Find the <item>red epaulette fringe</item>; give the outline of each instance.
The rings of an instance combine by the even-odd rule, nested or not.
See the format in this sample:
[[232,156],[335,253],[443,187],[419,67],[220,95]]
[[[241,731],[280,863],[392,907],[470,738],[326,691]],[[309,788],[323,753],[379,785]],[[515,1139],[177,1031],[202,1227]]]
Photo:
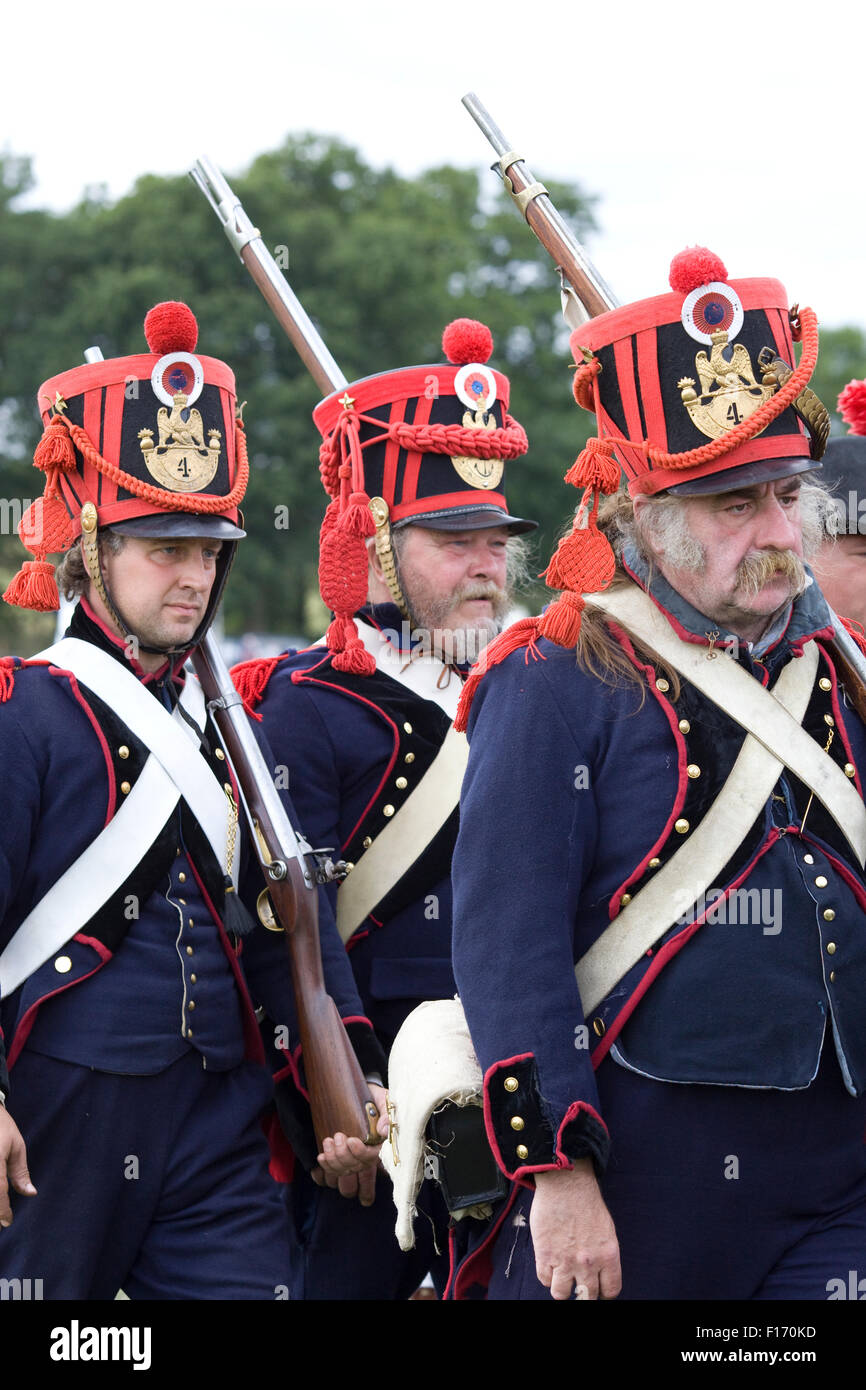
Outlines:
[[862,624],[855,620],[838,615],[845,629],[856,643],[862,652],[866,655],[866,633]]
[[532,654],[536,660],[539,656],[536,643],[540,633],[540,617],[530,617],[514,623],[485,647],[479,660],[473,667],[463,688],[454,723],[455,730],[462,733],[466,729],[473,700],[481,680],[488,671],[502,662],[513,652],[521,647],[527,647],[526,660]]
[[0,659],[0,703],[6,702],[11,696],[14,686],[14,672],[21,663],[18,659],[12,656],[8,656]]
[[232,668],[230,673],[236,689],[241,696],[247,715],[260,721],[262,716],[256,712],[255,706],[262,700],[268,683],[276,667],[285,658],[281,655],[268,658],[256,658],[240,663]]

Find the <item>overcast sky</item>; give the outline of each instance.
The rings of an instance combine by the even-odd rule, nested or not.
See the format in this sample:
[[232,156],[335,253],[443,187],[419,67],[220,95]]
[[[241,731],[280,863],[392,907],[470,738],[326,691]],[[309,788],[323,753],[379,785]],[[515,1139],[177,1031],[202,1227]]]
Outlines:
[[29,204],[66,209],[87,185],[105,183],[113,196],[123,194],[141,173],[178,173],[206,152],[230,175],[295,131],[334,133],[359,147],[366,160],[411,174],[441,162],[483,167],[493,155],[459,100],[474,88],[537,177],[574,179],[597,198],[598,231],[587,249],[621,301],[666,291],[670,257],[686,245],[705,244],[722,256],[732,278],[768,274],[782,279],[792,303],[811,304],[826,325],[866,324],[862,229],[864,221],[864,22],[858,8],[842,0],[756,4],[622,3],[618,0],[478,3],[322,0],[318,6],[270,0],[187,0],[178,5],[49,2],[4,7],[0,143],[13,153],[33,155],[38,186]]

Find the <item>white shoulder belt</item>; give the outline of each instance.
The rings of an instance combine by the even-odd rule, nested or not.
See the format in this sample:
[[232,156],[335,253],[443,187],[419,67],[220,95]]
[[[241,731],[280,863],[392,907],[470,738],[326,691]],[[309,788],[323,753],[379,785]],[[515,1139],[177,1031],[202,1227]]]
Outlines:
[[[89,921],[139,864],[182,796],[209,840],[219,863],[225,863],[230,807],[225,792],[198,751],[198,738],[177,710],[172,715],[121,663],[87,642],[67,637],[35,657],[72,672],[78,681],[110,706],[127,726],[151,751],[138,779],[111,821],[30,912],[0,955],[0,997],[7,997]],[[197,682],[188,677],[179,700],[185,711],[203,731],[206,717],[204,696]],[[230,868],[236,884],[235,862]]]
[[[338,890],[336,922],[341,939],[346,943],[369,914],[419,858],[459,804],[460,791],[468,757],[468,744],[464,734],[455,732],[452,724],[434,761],[393,818],[356,863],[354,869]],[[462,687],[459,677],[434,656],[421,656],[409,662],[374,628],[356,618],[356,628],[365,647],[377,660],[377,669],[425,699],[437,702],[453,721]],[[450,679],[444,689],[437,683],[443,672],[448,672]]]

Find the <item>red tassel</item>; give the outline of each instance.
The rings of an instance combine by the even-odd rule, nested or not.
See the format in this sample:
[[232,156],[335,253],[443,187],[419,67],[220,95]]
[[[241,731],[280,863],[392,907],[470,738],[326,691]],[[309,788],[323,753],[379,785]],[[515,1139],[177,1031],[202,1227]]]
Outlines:
[[607,495],[617,491],[620,479],[620,467],[610,453],[611,445],[592,439],[565,475],[565,482],[579,488],[595,488]]
[[577,593],[566,591],[545,611],[540,620],[540,633],[557,645],[567,648],[574,646],[578,639],[581,625],[582,613],[585,606],[583,598]]
[[46,560],[26,561],[11,581],[3,595],[3,599],[10,604],[39,612],[58,611],[60,606],[59,594],[54,576],[54,567]]
[[532,648],[539,634],[539,617],[531,617],[518,621],[510,626],[485,647],[479,660],[472,669],[463,687],[454,724],[456,730],[461,733],[466,729],[473,699],[482,678],[491,669],[500,664],[514,651],[522,647]]
[[615,572],[615,556],[608,540],[598,531],[595,516],[591,513],[586,528],[572,531],[570,535],[562,539],[543,576],[549,588],[569,590],[579,594],[585,592],[598,592],[608,587]]
[[368,676],[374,674],[376,670],[376,661],[372,654],[367,651],[363,644],[358,638],[356,633],[354,639],[347,642],[345,649],[332,657],[332,668],[342,672],[362,676]]
[[339,523],[340,529],[352,536],[363,538],[374,536],[376,531],[375,522],[369,509],[370,500],[365,492],[357,492],[350,495],[346,510],[342,513]]
[[34,465],[47,473],[54,468],[64,472],[74,471],[76,465],[75,450],[63,416],[56,413],[49,422],[34,452]]

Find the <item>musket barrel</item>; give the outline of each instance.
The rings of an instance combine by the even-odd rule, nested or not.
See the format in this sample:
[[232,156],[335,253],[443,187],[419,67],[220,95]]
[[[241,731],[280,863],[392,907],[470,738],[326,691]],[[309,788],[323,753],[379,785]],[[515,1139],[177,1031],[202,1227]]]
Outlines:
[[227,238],[246,267],[319,388],[326,395],[347,385],[347,380],[264,244],[260,232],[252,223],[223,175],[207,157],[200,157],[189,171],[190,177],[207,199],[221,223]]
[[586,254],[573,232],[553,204],[546,191],[527,168],[522,156],[517,154],[487,110],[474,93],[468,93],[462,98],[462,102],[499,156],[498,168],[512,197],[532,229],[549,252],[562,273],[569,281],[589,316],[594,317],[618,306],[618,300]]

